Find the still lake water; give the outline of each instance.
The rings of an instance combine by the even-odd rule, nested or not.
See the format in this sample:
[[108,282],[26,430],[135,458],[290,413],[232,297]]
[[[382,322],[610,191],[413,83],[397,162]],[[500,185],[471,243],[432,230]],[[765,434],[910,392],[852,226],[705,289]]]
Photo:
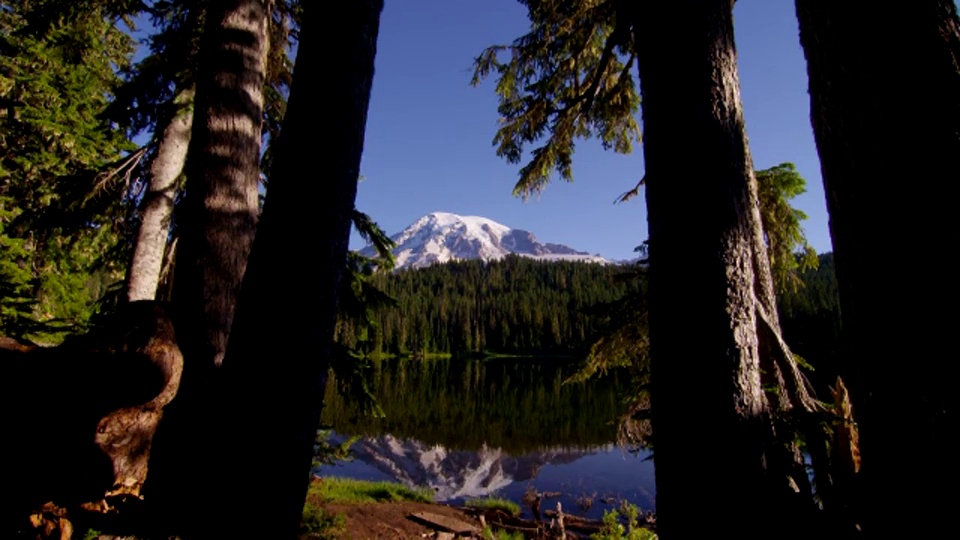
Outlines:
[[596,517],[625,499],[644,510],[654,510],[654,469],[646,451],[632,452],[616,446],[616,419],[626,410],[621,398],[630,391],[628,376],[615,373],[584,383],[562,384],[575,368],[570,362],[556,359],[501,358],[481,360],[425,360],[399,359],[376,362],[371,388],[387,418],[372,419],[329,390],[322,423],[333,428],[335,443],[359,436],[351,447],[352,460],[316,470],[322,476],[342,476],[372,480],[389,480],[432,489],[438,501],[458,503],[465,499],[493,495],[520,502],[527,490],[560,493],[543,501],[543,509],[554,508],[559,500],[567,510]]

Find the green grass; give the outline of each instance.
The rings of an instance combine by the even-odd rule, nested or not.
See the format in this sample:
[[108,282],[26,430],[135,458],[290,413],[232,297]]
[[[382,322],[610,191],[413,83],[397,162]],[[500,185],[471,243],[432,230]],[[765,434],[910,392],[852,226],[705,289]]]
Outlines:
[[519,516],[521,510],[518,504],[512,501],[506,499],[493,497],[483,497],[485,498],[470,499],[465,502],[465,506],[479,509],[488,510],[498,509],[514,516]]
[[314,538],[329,538],[344,530],[345,526],[345,517],[340,514],[330,514],[321,508],[309,505],[305,506],[302,517],[302,530]]
[[417,360],[447,360],[452,358],[454,354],[447,352],[418,352],[416,353],[411,353],[407,355],[410,358]]
[[488,527],[483,530],[482,535],[485,540],[525,540],[525,535],[521,532],[512,532],[501,530],[492,531],[490,527]]
[[365,503],[393,501],[433,502],[433,493],[428,488],[411,488],[399,483],[387,482],[374,482],[334,477],[326,477],[312,482],[309,489],[308,498],[316,498],[323,502],[338,503]]
[[[638,522],[640,512],[637,506],[623,501],[619,509],[605,510],[603,517],[603,527],[601,531],[590,536],[590,540],[657,540],[658,536],[651,530],[641,527]],[[626,527],[622,522],[626,521]]]
[[372,351],[374,352],[367,353],[366,357],[371,360],[376,361],[389,360],[394,359],[399,357],[399,355],[392,353],[380,351]]

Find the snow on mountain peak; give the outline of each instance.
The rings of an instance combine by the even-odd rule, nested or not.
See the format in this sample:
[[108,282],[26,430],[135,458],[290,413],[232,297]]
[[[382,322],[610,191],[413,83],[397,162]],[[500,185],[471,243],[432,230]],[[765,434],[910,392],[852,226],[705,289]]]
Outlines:
[[[531,232],[511,228],[490,219],[478,216],[466,216],[445,212],[433,212],[420,218],[401,232],[391,237],[398,244],[394,251],[398,268],[417,267],[454,260],[471,259],[494,260],[510,254],[516,254],[540,259],[561,260],[577,260],[607,263],[605,259],[558,244],[540,243]],[[361,253],[372,255],[372,248],[366,247]]]
[[[403,439],[390,435],[359,439],[351,448],[351,453],[360,461],[371,465],[378,470],[409,486],[427,486],[432,488],[436,501],[444,501],[488,496],[515,482],[527,482],[534,478],[544,464],[563,464],[610,447],[604,446],[580,449],[560,448],[547,448],[517,456],[511,456],[500,448],[492,448],[485,445],[475,451],[449,448],[439,445],[428,444],[414,439]],[[334,435],[333,440],[339,442],[346,439],[341,435]]]

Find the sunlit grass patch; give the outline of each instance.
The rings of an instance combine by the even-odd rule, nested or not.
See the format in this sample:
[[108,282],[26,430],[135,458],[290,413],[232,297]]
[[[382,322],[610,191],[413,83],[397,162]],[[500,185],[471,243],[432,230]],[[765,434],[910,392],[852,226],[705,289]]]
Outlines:
[[314,498],[323,502],[346,503],[365,503],[394,501],[433,502],[433,493],[427,488],[411,488],[403,484],[391,482],[374,482],[335,477],[323,477],[312,482],[308,494],[308,500]]
[[306,533],[311,537],[322,538],[327,538],[344,531],[346,521],[344,516],[340,514],[332,514],[323,509],[308,503],[304,508],[302,518],[302,531]]
[[499,509],[513,516],[519,516],[521,510],[518,504],[510,500],[501,498],[491,497],[480,498],[467,500],[464,504],[469,507],[487,510]]
[[482,535],[485,540],[525,540],[525,535],[521,532],[512,532],[501,530],[492,530],[489,526],[483,530]]

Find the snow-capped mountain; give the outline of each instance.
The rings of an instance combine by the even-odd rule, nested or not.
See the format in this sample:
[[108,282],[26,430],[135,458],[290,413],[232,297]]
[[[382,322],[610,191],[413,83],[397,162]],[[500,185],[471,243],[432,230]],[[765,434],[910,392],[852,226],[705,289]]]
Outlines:
[[[546,260],[571,260],[604,263],[610,263],[607,259],[558,244],[541,242],[530,232],[511,228],[487,218],[476,216],[464,216],[443,212],[433,212],[422,217],[401,232],[391,237],[397,245],[393,252],[396,258],[397,268],[415,268],[453,260],[472,259],[492,260],[514,254]],[[371,256],[374,252],[369,245],[360,252]]]
[[[429,445],[413,439],[402,439],[389,435],[360,439],[351,446],[351,454],[357,459],[372,466],[396,480],[411,486],[427,486],[432,487],[437,501],[488,496],[515,482],[525,482],[535,477],[543,465],[569,463],[605,447],[578,450],[565,448],[547,449],[515,457],[509,455],[501,449],[484,446],[475,451],[455,450],[439,445]],[[344,437],[337,435],[333,440],[338,442]]]

